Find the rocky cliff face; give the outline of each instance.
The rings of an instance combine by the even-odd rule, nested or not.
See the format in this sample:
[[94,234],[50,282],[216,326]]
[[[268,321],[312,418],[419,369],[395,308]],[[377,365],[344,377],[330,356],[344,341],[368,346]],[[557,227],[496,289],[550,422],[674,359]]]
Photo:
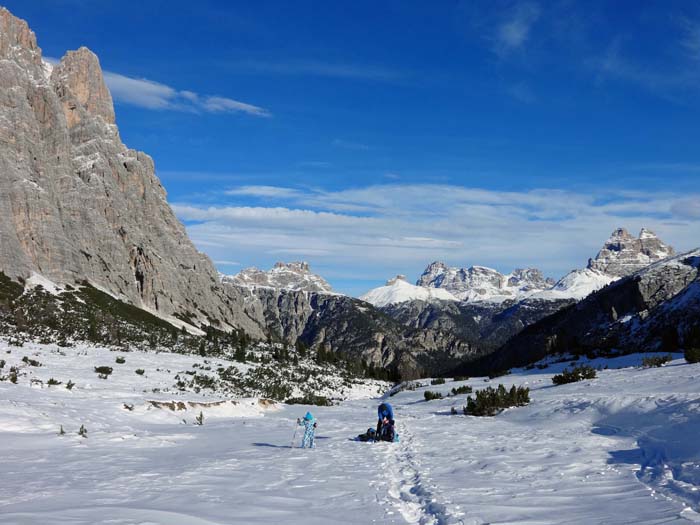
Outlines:
[[146,154],[128,148],[122,143],[116,126],[111,96],[105,85],[98,58],[86,48],[67,53],[53,70],[42,61],[41,52],[27,24],[11,15],[6,9],[0,9],[0,270],[15,278],[26,278],[35,272],[62,284],[86,280],[131,303],[166,316],[178,315],[196,322],[213,322],[241,327],[254,336],[264,336],[259,320],[248,315],[240,297],[224,293],[210,259],[196,250],[167,203],[165,191],[157,179],[152,159]]
[[652,263],[671,256],[675,253],[672,247],[665,244],[650,230],[642,229],[638,238],[633,237],[623,228],[619,228],[612,234],[596,257],[588,262],[588,268],[616,278],[624,277],[644,268]]

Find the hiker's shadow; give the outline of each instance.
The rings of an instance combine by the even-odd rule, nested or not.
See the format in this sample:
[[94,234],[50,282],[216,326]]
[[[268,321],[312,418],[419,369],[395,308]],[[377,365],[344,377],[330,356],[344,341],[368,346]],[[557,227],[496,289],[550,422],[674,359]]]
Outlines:
[[293,448],[289,445],[278,445],[269,443],[265,443],[257,442],[256,443],[252,443],[253,446],[260,447],[280,448],[284,449],[288,449]]

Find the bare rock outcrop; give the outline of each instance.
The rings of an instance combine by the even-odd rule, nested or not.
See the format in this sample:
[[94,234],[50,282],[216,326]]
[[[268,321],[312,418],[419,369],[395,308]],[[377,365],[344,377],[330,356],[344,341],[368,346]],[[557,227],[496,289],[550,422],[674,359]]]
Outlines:
[[166,193],[155,174],[153,160],[146,154],[126,147],[118,135],[111,96],[105,84],[98,58],[86,48],[67,53],[53,69],[43,61],[34,35],[24,22],[0,8],[0,270],[15,278],[26,278],[36,272],[60,284],[87,281],[135,305],[165,316],[177,316],[195,322],[241,327],[253,336],[263,337],[262,320],[246,310],[242,297],[222,288],[212,262],[196,250],[166,200]]

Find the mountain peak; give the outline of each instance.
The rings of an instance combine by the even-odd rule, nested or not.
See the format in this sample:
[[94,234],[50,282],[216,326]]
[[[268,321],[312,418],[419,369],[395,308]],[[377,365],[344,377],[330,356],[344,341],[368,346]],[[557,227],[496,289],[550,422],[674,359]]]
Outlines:
[[15,16],[4,7],[0,7],[0,59],[5,59],[13,61],[26,70],[38,81],[41,77],[40,75],[41,69],[36,67],[41,65],[41,50],[38,46],[36,37],[34,33],[29,27],[27,22]]
[[270,271],[264,271],[254,267],[247,268],[233,276],[222,276],[222,282],[242,287],[253,288],[259,287],[286,290],[331,293],[333,289],[326,280],[311,271],[308,262],[277,262]]
[[650,230],[642,228],[637,239],[622,228],[617,228],[612,234],[598,254],[594,259],[589,260],[588,269],[595,270],[612,277],[623,277],[631,274],[647,266],[652,263],[676,254],[674,249],[664,243]]
[[[97,56],[86,47],[81,47],[77,50],[67,52],[53,71],[51,75],[52,84],[58,92],[68,90],[79,104],[91,115],[99,116],[108,124],[115,124],[115,116],[112,97],[105,83],[103,73]],[[64,108],[69,126],[79,121],[79,116],[70,102]]]

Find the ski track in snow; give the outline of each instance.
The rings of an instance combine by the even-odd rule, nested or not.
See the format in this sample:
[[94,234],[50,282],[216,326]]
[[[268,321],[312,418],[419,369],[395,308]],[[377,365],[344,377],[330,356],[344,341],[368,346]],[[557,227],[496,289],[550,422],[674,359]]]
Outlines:
[[[190,356],[126,353],[127,362],[107,380],[96,379],[92,367],[117,354],[85,350],[75,363],[50,346],[34,345],[31,352],[43,365],[28,370],[34,377],[76,382],[74,390],[30,384],[26,376],[16,385],[0,381],[0,470],[0,524],[220,525],[227,524],[311,524],[464,525],[625,524],[700,523],[700,392],[700,365],[686,365],[681,358],[660,369],[614,368],[640,362],[641,355],[592,363],[611,366],[594,380],[553,388],[550,377],[571,363],[552,364],[547,370],[520,371],[488,382],[483,377],[400,392],[389,399],[395,410],[401,443],[360,443],[351,439],[375,423],[377,399],[357,398],[334,407],[285,406],[264,410],[254,401],[203,409],[205,426],[192,425],[199,408],[182,412],[149,408],[148,399],[174,399],[148,390],[166,380],[155,368],[178,370]],[[465,404],[464,394],[425,403],[424,389],[447,393],[458,384],[470,384],[476,389],[498,383],[530,386],[532,403],[488,419],[449,414]],[[318,418],[317,449],[300,450],[301,431],[294,436],[295,420],[309,408]],[[0,344],[0,357],[9,361],[3,373],[29,351]],[[89,429],[87,440],[75,435],[81,423]],[[143,378],[132,372],[138,365],[150,370]],[[134,404],[134,411],[124,410],[124,402]],[[68,434],[56,436],[60,424]]]

